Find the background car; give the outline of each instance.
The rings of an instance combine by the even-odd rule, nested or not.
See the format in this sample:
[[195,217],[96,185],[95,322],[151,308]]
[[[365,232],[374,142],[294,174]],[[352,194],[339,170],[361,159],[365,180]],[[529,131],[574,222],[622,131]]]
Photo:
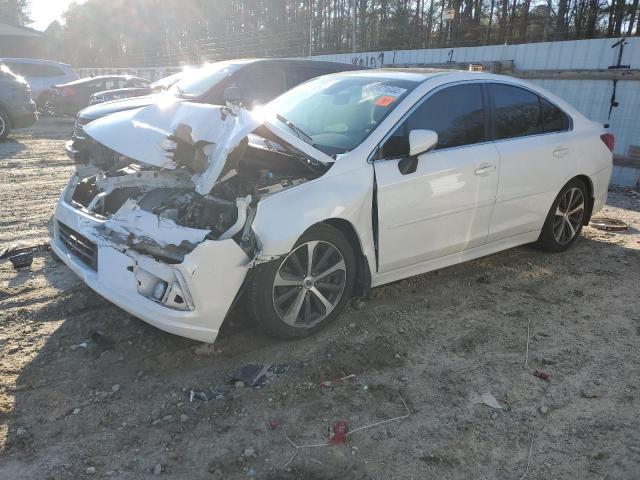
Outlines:
[[[242,103],[249,107],[265,103],[291,88],[305,81],[322,75],[344,71],[361,70],[365,67],[341,63],[290,59],[253,59],[251,60],[235,60],[212,63],[193,70],[183,72],[182,78],[167,90],[166,94],[179,101],[186,101],[219,105],[224,104],[224,92],[227,87],[237,86],[244,96]],[[158,95],[148,95],[135,98],[106,102],[88,107],[78,113],[71,141],[66,144],[67,153],[74,160],[82,162],[85,155],[83,144],[85,138],[83,126],[96,119],[112,113],[151,105],[159,99]]]
[[179,72],[158,80],[146,86],[121,88],[117,89],[98,92],[91,95],[89,102],[89,106],[108,101],[117,100],[146,95],[155,93],[159,93],[167,89],[184,77],[184,72]]
[[6,66],[2,65],[0,68],[0,141],[4,140],[11,129],[24,128],[33,125],[37,119],[35,102],[31,98],[29,84],[20,76],[16,75]]
[[38,109],[42,111],[54,85],[70,82],[78,79],[77,73],[67,64],[49,60],[26,58],[1,58],[0,62],[6,65],[14,74],[22,76],[27,82],[31,89],[31,96],[36,102]]
[[55,115],[75,115],[82,109],[88,106],[89,100],[92,94],[101,91],[132,87],[143,87],[148,86],[150,82],[143,78],[124,75],[113,75],[109,76],[99,76],[84,78],[67,83],[53,86],[53,91],[47,101],[47,111]]

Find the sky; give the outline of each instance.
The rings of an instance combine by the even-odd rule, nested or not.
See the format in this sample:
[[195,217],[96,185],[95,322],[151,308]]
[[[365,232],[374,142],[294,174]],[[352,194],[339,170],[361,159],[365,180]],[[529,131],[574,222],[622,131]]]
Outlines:
[[60,19],[62,14],[66,11],[68,6],[73,2],[82,3],[86,0],[30,0],[30,16],[34,22],[28,26],[34,29],[44,31],[53,20]]

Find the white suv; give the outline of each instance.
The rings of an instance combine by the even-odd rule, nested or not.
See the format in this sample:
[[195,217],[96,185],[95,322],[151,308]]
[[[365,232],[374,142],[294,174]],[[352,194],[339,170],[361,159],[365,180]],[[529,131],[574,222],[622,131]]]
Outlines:
[[67,83],[79,78],[75,71],[67,64],[49,60],[26,58],[1,58],[0,63],[7,65],[12,72],[25,78],[31,89],[31,95],[34,100],[39,110],[42,110],[50,93],[53,85]]

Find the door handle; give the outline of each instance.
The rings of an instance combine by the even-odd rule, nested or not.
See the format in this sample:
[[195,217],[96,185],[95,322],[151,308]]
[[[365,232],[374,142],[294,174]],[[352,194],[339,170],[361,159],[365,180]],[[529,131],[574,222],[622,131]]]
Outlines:
[[486,175],[495,170],[497,165],[493,164],[482,164],[482,165],[478,167],[475,171],[476,176],[477,175]]
[[554,157],[559,158],[565,157],[569,152],[569,149],[564,147],[560,147],[556,149],[553,152]]

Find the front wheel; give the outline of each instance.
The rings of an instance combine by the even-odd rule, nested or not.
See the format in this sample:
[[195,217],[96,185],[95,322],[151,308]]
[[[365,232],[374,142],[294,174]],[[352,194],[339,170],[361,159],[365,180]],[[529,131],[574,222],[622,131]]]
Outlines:
[[272,335],[285,338],[299,338],[307,336],[323,328],[336,318],[344,308],[352,294],[356,275],[356,259],[349,241],[336,229],[327,225],[319,225],[307,231],[298,241],[291,252],[283,258],[258,266],[249,289],[249,299],[254,317],[259,325]]
[[581,232],[587,209],[587,190],[584,182],[575,178],[566,184],[556,198],[549,212],[537,243],[543,250],[557,252],[565,250],[573,244]]

